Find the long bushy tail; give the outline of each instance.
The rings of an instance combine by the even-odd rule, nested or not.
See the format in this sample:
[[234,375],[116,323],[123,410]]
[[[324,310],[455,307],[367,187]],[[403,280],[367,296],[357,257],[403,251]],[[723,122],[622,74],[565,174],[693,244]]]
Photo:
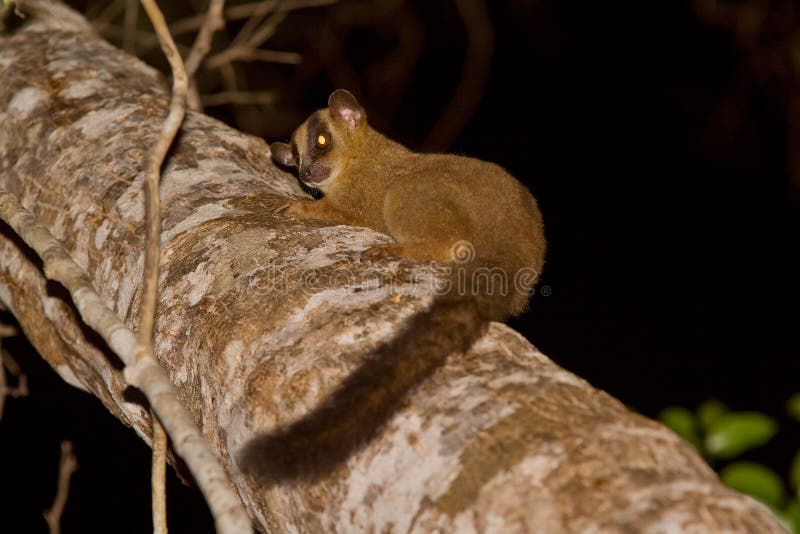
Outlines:
[[344,462],[356,450],[372,438],[405,398],[408,392],[443,364],[448,355],[466,351],[481,336],[488,321],[502,318],[505,303],[495,296],[477,295],[458,295],[452,292],[435,298],[429,309],[412,317],[402,332],[377,350],[373,356],[351,375],[316,409],[297,422],[267,435],[257,437],[246,445],[240,458],[240,464],[244,471],[267,484],[293,479],[315,479],[326,475]]

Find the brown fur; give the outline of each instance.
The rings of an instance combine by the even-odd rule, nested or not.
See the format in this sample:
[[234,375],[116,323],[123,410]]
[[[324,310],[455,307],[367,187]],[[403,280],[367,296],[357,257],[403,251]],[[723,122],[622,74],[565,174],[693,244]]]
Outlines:
[[[468,280],[488,267],[506,274],[511,284],[506,293],[467,286],[469,291],[452,290],[436,297],[428,310],[413,317],[398,336],[376,350],[372,358],[349,376],[316,409],[293,424],[252,440],[243,449],[240,463],[246,471],[266,483],[323,477],[344,463],[350,454],[372,438],[403,398],[413,387],[440,366],[449,354],[468,350],[490,320],[501,320],[524,309],[536,277],[527,280],[522,288],[514,289],[513,278],[521,269],[537,275],[542,266],[545,246],[541,217],[534,199],[521,184],[497,165],[460,156],[415,154],[368,127],[364,111],[349,93],[339,90],[331,95],[328,108],[314,113],[292,135],[292,146],[280,142],[272,145],[273,157],[282,164],[298,167],[300,179],[326,194],[318,201],[293,201],[280,208],[299,217],[369,227],[392,236],[397,243],[371,250],[369,257],[397,256],[452,265],[451,288],[459,289],[458,276]],[[470,262],[453,261],[453,246],[465,240],[475,249]],[[322,134],[322,147],[316,140]]]
[[[453,155],[415,153],[378,133],[368,125],[363,110],[349,93],[339,90],[330,97],[332,103],[351,108],[362,115],[359,123],[354,127],[341,117],[338,106],[317,111],[293,133],[292,141],[300,160],[287,162],[299,166],[301,180],[320,189],[326,195],[318,201],[293,201],[284,207],[288,213],[304,218],[364,226],[390,235],[397,243],[370,254],[402,257],[421,261],[452,262],[452,248],[457,242],[469,242],[474,249],[475,257],[470,268],[489,267],[502,269],[511,283],[516,274],[523,270],[539,274],[543,265],[545,248],[542,219],[535,200],[523,185],[497,165],[472,158]],[[528,299],[527,291],[511,291],[501,319],[524,310]],[[330,132],[333,144],[323,153],[314,153],[314,141],[321,131]],[[304,179],[320,168],[327,169],[329,178],[319,183]],[[283,143],[273,143],[273,152],[291,150]],[[523,289],[531,290],[535,279]]]

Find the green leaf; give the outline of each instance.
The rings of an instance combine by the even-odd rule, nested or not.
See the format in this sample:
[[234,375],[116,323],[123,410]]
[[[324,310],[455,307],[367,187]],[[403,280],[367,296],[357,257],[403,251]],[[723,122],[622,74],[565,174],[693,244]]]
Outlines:
[[784,484],[778,475],[770,469],[760,464],[751,462],[736,462],[725,467],[720,474],[720,478],[725,484],[734,489],[747,494],[768,505],[778,507],[783,499],[785,491]]
[[701,445],[701,441],[697,432],[697,423],[694,416],[688,409],[681,407],[667,407],[659,413],[659,420],[681,437],[695,447],[699,449]]
[[768,442],[777,431],[777,424],[775,420],[759,412],[730,412],[720,416],[710,427],[705,438],[705,445],[710,454],[716,458],[727,459],[735,457],[747,450],[760,446]]
[[787,410],[789,414],[797,420],[800,421],[800,393],[795,393],[787,402]]
[[790,468],[789,479],[791,485],[798,493],[798,497],[800,500],[800,450],[798,450],[795,456]]
[[704,402],[698,407],[697,414],[700,426],[705,432],[723,415],[729,411],[726,405],[717,399],[711,399]]

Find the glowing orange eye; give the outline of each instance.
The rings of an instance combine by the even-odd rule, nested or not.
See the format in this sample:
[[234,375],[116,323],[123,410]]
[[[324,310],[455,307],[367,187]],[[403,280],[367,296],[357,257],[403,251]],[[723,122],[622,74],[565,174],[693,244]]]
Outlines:
[[321,147],[326,146],[328,142],[327,138],[323,135],[321,134],[317,137],[316,141],[317,145]]

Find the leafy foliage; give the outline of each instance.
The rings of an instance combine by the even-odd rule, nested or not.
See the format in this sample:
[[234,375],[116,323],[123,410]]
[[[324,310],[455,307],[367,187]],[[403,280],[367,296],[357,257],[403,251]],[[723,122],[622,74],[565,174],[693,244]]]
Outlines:
[[795,393],[787,402],[787,410],[789,414],[797,420],[800,421],[800,393]]
[[[734,460],[746,452],[766,444],[774,437],[778,430],[778,424],[774,419],[762,413],[753,411],[732,412],[720,400],[712,399],[702,403],[694,412],[684,407],[675,406],[666,408],[659,413],[659,420],[692,445],[714,466],[717,462]],[[737,460],[722,466],[718,471],[722,482],[736,490],[751,496],[769,507],[785,526],[796,534],[800,534],[800,450],[798,450],[789,469],[788,480],[793,492],[789,495],[783,479],[773,470],[759,463]],[[790,398],[787,403],[787,412],[800,422],[800,392]]]
[[684,407],[668,407],[660,413],[659,418],[663,423],[684,439],[699,449],[701,445],[700,437],[697,431],[696,419],[693,413]]
[[702,429],[706,431],[725,414],[729,411],[726,405],[717,399],[712,399],[704,402],[698,407],[697,414],[697,418]]
[[739,461],[731,464],[721,470],[720,477],[725,484],[734,489],[750,495],[764,503],[773,506],[779,506],[783,501],[785,494],[785,488],[780,476],[764,465],[752,462]]
[[704,442],[706,449],[714,458],[727,459],[735,458],[747,450],[766,444],[777,432],[777,424],[772,418],[757,412],[731,412],[720,415],[710,426],[707,431]]
[[800,496],[800,451],[799,449],[794,458],[790,471],[789,479],[792,486],[798,493]]

